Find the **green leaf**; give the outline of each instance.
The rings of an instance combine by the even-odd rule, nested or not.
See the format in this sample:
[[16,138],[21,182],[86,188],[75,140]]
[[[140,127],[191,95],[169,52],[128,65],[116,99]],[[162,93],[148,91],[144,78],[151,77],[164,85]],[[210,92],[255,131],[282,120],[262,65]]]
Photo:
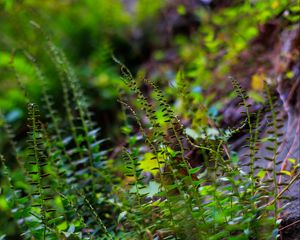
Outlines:
[[[163,154],[159,153],[158,155],[158,159],[155,158],[157,157],[153,154],[148,152],[144,154],[144,158],[140,161],[140,165],[139,168],[143,170],[145,172],[149,172],[155,175],[158,173],[160,168],[159,167],[160,165],[165,163],[165,158],[164,160]],[[159,166],[158,164],[158,160],[160,164]]]
[[264,178],[264,177],[266,173],[266,171],[264,170],[260,170],[257,174],[257,175],[260,179]]
[[201,169],[201,167],[196,167],[188,170],[190,174],[194,174],[200,171]]
[[117,222],[119,223],[124,219],[127,214],[127,211],[124,211],[119,214]]
[[289,163],[290,162],[294,165],[296,163],[296,159],[292,158],[288,158]]

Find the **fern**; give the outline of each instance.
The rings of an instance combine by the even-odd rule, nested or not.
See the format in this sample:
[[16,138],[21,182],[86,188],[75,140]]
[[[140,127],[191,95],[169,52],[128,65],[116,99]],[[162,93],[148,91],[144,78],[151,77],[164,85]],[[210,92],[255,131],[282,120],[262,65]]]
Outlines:
[[[136,101],[136,106],[123,96],[119,102],[127,113],[126,141],[118,158],[122,167],[115,169],[108,159],[112,158],[107,149],[102,149],[102,145],[107,139],[99,139],[100,129],[93,124],[88,102],[74,71],[63,53],[37,24],[33,23],[36,29],[43,35],[44,45],[58,72],[67,122],[63,118],[55,109],[55,102],[49,91],[47,77],[33,56],[27,52],[23,52],[31,63],[40,82],[45,107],[44,111],[50,124],[42,123],[38,106],[32,103],[28,104],[28,140],[27,155],[19,152],[10,125],[4,122],[4,129],[16,157],[23,171],[25,186],[21,191],[14,184],[14,180],[1,154],[2,171],[8,185],[5,191],[7,197],[14,200],[9,206],[12,216],[20,223],[20,231],[24,238],[49,239],[179,239],[249,239],[254,236],[259,239],[268,239],[277,235],[284,197],[284,192],[299,178],[298,173],[284,185],[282,178],[283,171],[277,171],[282,163],[277,161],[281,142],[283,123],[276,109],[277,100],[266,84],[264,105],[255,113],[251,113],[251,102],[246,92],[236,80],[232,78],[233,87],[240,100],[240,107],[244,109],[243,119],[236,129],[221,129],[215,121],[208,117],[197,126],[199,137],[191,137],[175,112],[166,95],[155,82],[142,78],[134,78],[125,65],[115,58],[121,69],[122,79]],[[229,139],[236,134],[245,134],[244,147],[247,153],[240,159],[231,149]],[[22,87],[27,102],[32,102],[21,79],[16,72],[16,79]],[[140,87],[141,83],[146,85],[153,94],[145,95]],[[197,165],[193,164],[194,154],[201,158]],[[186,86],[182,85],[179,91],[188,95]],[[114,186],[121,184],[121,179],[129,182],[123,187]],[[150,169],[143,168],[144,161],[149,161]],[[269,130],[262,133],[266,121]],[[266,145],[267,155],[261,156]],[[208,112],[205,106],[201,106],[201,111]],[[261,165],[262,160],[266,161],[267,165]],[[131,116],[135,122],[128,121]],[[264,117],[264,112],[268,112],[268,116]],[[4,113],[0,117],[4,120]]]
[[[269,148],[273,153],[271,169],[258,167],[256,162],[260,160],[261,129],[263,107],[255,113],[250,113],[249,97],[236,80],[232,79],[234,88],[241,101],[240,105],[244,108],[244,119],[239,127],[225,131],[217,129],[218,135],[213,138],[210,137],[207,128],[203,127],[204,138],[197,144],[188,136],[184,128],[166,100],[163,93],[153,82],[146,80],[146,84],[150,85],[154,92],[154,100],[151,105],[139,89],[137,82],[127,68],[121,63],[115,59],[120,66],[124,82],[136,96],[138,101],[149,120],[150,128],[145,129],[141,120],[136,112],[126,103],[120,101],[133,115],[150,150],[157,154],[154,158],[158,159],[158,154],[162,154],[164,161],[164,169],[159,168],[159,182],[163,190],[157,194],[162,201],[165,197],[164,202],[170,204],[159,205],[162,212],[171,211],[173,217],[167,222],[155,221],[153,230],[157,235],[165,226],[171,230],[165,237],[173,237],[181,239],[187,236],[187,228],[192,229],[197,239],[212,235],[218,238],[222,238],[232,236],[245,236],[241,229],[248,229],[248,234],[254,234],[266,240],[269,231],[278,227],[277,215],[282,209],[273,205],[275,213],[271,222],[272,215],[269,207],[263,204],[268,200],[278,196],[278,192],[266,191],[268,189],[278,189],[276,166],[277,154],[276,150],[281,142],[274,141],[274,137],[278,139],[281,135],[278,131],[282,126],[280,119],[276,119],[277,114],[273,105],[275,101],[267,89],[266,104],[264,111],[269,107],[271,124],[276,131],[266,133],[276,135],[268,139],[269,143],[275,143],[274,147]],[[242,166],[249,168],[248,173],[243,172],[233,160],[227,143],[229,136],[246,130],[247,135],[245,148],[250,152],[243,157],[249,158],[249,162]],[[207,172],[200,174],[201,167],[192,168],[185,154],[193,148],[199,149],[207,155],[205,163]],[[267,180],[262,180],[261,171],[273,173],[271,183]],[[157,111],[161,111],[164,124],[159,123],[156,115]],[[127,163],[128,168],[133,169],[132,164],[139,165],[136,159],[129,164]],[[136,190],[136,198],[139,203],[142,196]],[[189,226],[185,226],[183,219],[189,220]],[[213,217],[215,212],[219,213],[220,217]],[[139,179],[134,175],[137,180],[133,184],[138,184]],[[237,227],[230,227],[234,221]],[[167,191],[171,189],[177,189],[176,192]],[[263,227],[266,231],[258,232]],[[242,218],[236,221],[238,215]],[[223,234],[218,233],[222,228]],[[207,175],[207,173],[211,173],[211,178]],[[159,108],[154,107],[156,102]],[[209,123],[215,128],[215,124]],[[237,204],[237,208],[232,207]],[[181,209],[180,214],[177,209]],[[186,183],[189,187],[185,188]]]
[[39,236],[43,236],[43,240],[47,237],[47,233],[50,228],[52,228],[50,223],[49,225],[49,221],[52,217],[52,213],[56,210],[52,209],[50,201],[53,200],[53,194],[50,189],[50,185],[54,185],[48,180],[51,175],[49,171],[49,162],[47,162],[48,158],[45,154],[44,145],[42,141],[42,130],[41,124],[38,119],[39,117],[39,111],[36,105],[32,103],[28,107],[28,123],[29,131],[28,133],[29,137],[28,141],[29,147],[29,157],[28,162],[26,162],[27,167],[27,171],[30,176],[29,182],[32,187],[30,196],[31,198],[32,214],[39,217],[43,225],[43,229],[37,229],[33,231],[33,235]]

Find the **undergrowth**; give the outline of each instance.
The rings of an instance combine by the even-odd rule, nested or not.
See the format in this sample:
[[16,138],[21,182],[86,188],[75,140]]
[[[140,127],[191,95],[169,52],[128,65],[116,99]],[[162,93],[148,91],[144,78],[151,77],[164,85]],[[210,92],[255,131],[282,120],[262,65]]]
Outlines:
[[[247,93],[242,89],[237,80],[232,79],[233,86],[244,112],[244,119],[237,128],[224,130],[210,121],[210,125],[203,125],[199,132],[199,138],[193,139],[160,88],[150,80],[142,78],[135,79],[130,72],[121,62],[114,58],[121,69],[122,79],[132,94],[129,96],[121,95],[119,102],[127,116],[126,125],[123,129],[126,141],[113,163],[109,157],[110,150],[102,147],[106,139],[100,139],[101,130],[93,123],[88,101],[73,70],[62,51],[53,44],[39,26],[33,23],[38,30],[44,37],[45,50],[57,68],[63,96],[64,117],[55,110],[55,101],[47,90],[48,80],[34,57],[26,51],[22,51],[35,70],[36,77],[40,80],[46,115],[40,116],[39,106],[31,101],[24,86],[23,91],[28,103],[27,147],[20,150],[20,143],[14,141],[13,129],[5,120],[5,114],[1,113],[1,125],[11,145],[13,155],[19,164],[21,175],[16,175],[8,165],[5,156],[1,155],[1,193],[5,198],[12,217],[18,226],[17,235],[22,239],[208,239],[275,239],[279,236],[280,214],[285,205],[280,204],[283,193],[295,179],[284,185],[277,180],[282,172],[276,171],[278,150],[283,125],[275,106],[277,102],[270,88],[265,84],[265,97],[264,107],[257,112],[251,113]],[[244,132],[247,136],[244,147],[248,149],[248,163],[241,164],[234,153],[230,149],[229,139],[235,134]],[[269,139],[261,139],[262,111],[268,112]],[[267,150],[271,152],[272,157],[259,156],[259,142],[268,142]],[[147,85],[151,90],[153,98],[143,93],[139,84]],[[256,164],[262,159],[270,163],[264,168]],[[201,158],[197,164],[192,163],[195,155]],[[132,107],[130,99],[136,99],[136,107]],[[185,106],[189,106],[188,97],[184,101]]]

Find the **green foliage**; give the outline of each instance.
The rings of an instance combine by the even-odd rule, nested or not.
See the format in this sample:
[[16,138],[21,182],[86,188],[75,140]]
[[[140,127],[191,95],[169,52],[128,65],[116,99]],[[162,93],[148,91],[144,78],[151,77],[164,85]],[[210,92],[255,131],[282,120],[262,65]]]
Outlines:
[[[272,168],[260,167],[258,173],[256,163],[260,158],[258,154],[259,132],[261,112],[250,114],[248,96],[236,80],[232,79],[233,85],[237,94],[241,99],[241,105],[244,109],[245,119],[237,129],[224,132],[219,128],[213,138],[209,134],[207,126],[202,127],[203,136],[198,139],[196,144],[190,137],[166,100],[162,91],[151,81],[146,81],[152,88],[155,96],[150,103],[140,90],[137,82],[126,67],[116,60],[120,64],[124,82],[135,95],[141,110],[136,113],[127,103],[121,102],[130,112],[136,120],[145,143],[135,141],[134,145],[129,141],[129,150],[125,150],[125,157],[121,157],[130,171],[129,177],[133,177],[130,186],[139,207],[141,203],[141,197],[144,189],[148,189],[148,197],[144,198],[143,206],[128,210],[127,215],[132,214],[134,219],[133,227],[138,224],[143,231],[140,236],[146,236],[150,232],[163,239],[249,239],[251,235],[259,239],[268,239],[276,236],[278,224],[278,215],[282,208],[278,208],[279,203],[265,204],[276,198],[278,187],[276,165],[277,148],[279,143],[274,138],[267,140],[275,146],[267,148],[273,151]],[[250,161],[242,167],[248,167],[247,171],[241,169],[234,154],[229,152],[228,138],[233,134],[244,130],[246,126],[249,137],[245,147],[249,148]],[[152,153],[153,169],[159,170],[154,179],[160,185],[155,194],[144,184],[146,183],[150,186],[151,181],[145,179],[141,166],[142,161],[137,160],[138,152]],[[281,120],[274,117],[274,102],[267,87],[266,106],[270,112],[273,123],[275,127],[273,132],[278,138]],[[203,166],[191,167],[188,152],[198,151],[203,154],[204,161]],[[269,179],[261,175],[261,171],[269,172],[273,176]],[[155,114],[162,111],[161,120]],[[138,116],[146,115],[147,120]],[[148,219],[146,224],[144,218]],[[145,210],[149,208],[153,210]]]
[[[47,127],[41,120],[37,104],[31,103],[25,88],[23,90],[28,102],[28,131],[27,150],[19,152],[8,124],[2,114],[2,124],[11,141],[15,157],[19,160],[23,186],[18,185],[17,176],[11,173],[3,156],[1,154],[2,171],[8,185],[2,185],[5,198],[5,210],[10,209],[12,217],[20,223],[18,232],[23,238],[50,239],[64,238],[73,239],[145,239],[156,237],[160,239],[245,239],[255,236],[260,239],[267,239],[278,236],[279,214],[283,208],[279,205],[282,195],[278,190],[276,164],[278,139],[282,125],[274,106],[276,102],[266,83],[265,109],[270,112],[269,120],[273,137],[267,140],[271,144],[266,148],[273,153],[273,157],[264,159],[271,162],[273,167],[256,169],[256,162],[259,158],[256,146],[259,141],[259,132],[261,112],[250,114],[247,94],[235,79],[231,79],[236,93],[240,97],[245,119],[238,128],[225,131],[203,123],[199,136],[193,139],[193,135],[186,130],[160,88],[150,80],[136,80],[127,68],[118,60],[113,58],[121,66],[122,79],[137,101],[140,110],[135,110],[127,103],[120,99],[121,105],[132,115],[139,129],[134,133],[130,124],[124,129],[129,147],[123,148],[119,161],[126,166],[121,171],[125,179],[120,182],[114,173],[118,167],[109,165],[107,150],[101,148],[104,139],[98,139],[99,130],[92,121],[88,103],[73,70],[63,53],[45,36],[45,45],[59,73],[67,119],[65,123],[54,108],[54,102],[47,89],[48,81],[32,56],[25,53],[42,85],[42,93],[48,115],[49,123]],[[228,142],[229,137],[245,129],[248,135],[249,163],[241,166],[235,156],[230,150]],[[190,152],[196,152],[203,157],[203,165],[191,166]],[[152,99],[147,98],[140,88],[139,83],[144,83],[152,89]],[[271,174],[272,178],[267,178],[262,172]],[[33,23],[37,29],[43,33],[38,25]],[[184,91],[184,86],[178,86]],[[249,168],[244,171],[241,167]],[[211,132],[212,127],[216,132]],[[117,183],[119,187],[113,187]]]
[[[23,179],[13,179],[17,177],[8,173],[4,156],[2,160],[5,174],[9,182],[10,189],[4,188],[7,199],[11,198],[9,208],[13,210],[13,216],[20,224],[19,234],[27,239],[33,236],[38,239],[55,239],[65,237],[85,238],[92,239],[96,233],[112,240],[111,235],[105,226],[108,221],[114,227],[115,214],[119,211],[111,195],[112,182],[108,177],[108,172],[106,151],[100,148],[105,140],[98,138],[100,128],[95,128],[92,122],[87,102],[72,69],[62,53],[51,41],[47,40],[44,45],[49,47],[49,54],[55,63],[60,74],[67,118],[67,122],[64,122],[55,109],[53,98],[48,91],[48,81],[33,57],[25,52],[27,58],[31,61],[33,68],[42,85],[42,94],[46,108],[47,115],[50,122],[48,126],[40,120],[40,114],[36,104],[31,103],[24,87],[24,93],[28,103],[28,131],[27,150],[17,151],[17,144],[13,139],[10,125],[6,123],[3,113],[1,117],[2,125],[6,131],[16,158],[20,164]],[[98,215],[99,209],[107,209],[103,211]],[[18,186],[20,182],[24,182],[22,186]]]
[[[263,84],[265,93],[257,97],[263,106],[256,113],[250,113],[251,103],[249,95],[234,78],[231,79],[235,94],[240,100],[243,119],[235,129],[223,129],[218,126],[217,105],[210,105],[214,96],[203,94],[202,89],[210,85],[216,75],[223,76],[237,59],[237,55],[257,33],[257,25],[264,22],[285,8],[288,1],[249,1],[219,10],[213,17],[200,7],[197,15],[204,26],[191,36],[191,45],[183,36],[176,36],[175,40],[180,56],[186,64],[186,71],[181,70],[171,76],[173,87],[161,86],[161,82],[145,78],[140,70],[136,78],[122,62],[114,57],[115,65],[110,62],[113,42],[122,42],[131,20],[136,27],[154,19],[164,5],[163,1],[138,1],[131,15],[123,10],[121,1],[85,1],[85,9],[80,2],[42,3],[38,1],[23,1],[3,0],[4,14],[1,19],[11,19],[15,9],[27,10],[32,9],[40,23],[46,18],[56,16],[57,11],[67,12],[68,17],[61,15],[49,25],[63,35],[61,44],[78,67],[72,67],[63,51],[57,45],[48,32],[34,21],[30,21],[33,30],[27,31],[23,19],[28,19],[27,13],[18,15],[21,31],[28,42],[40,41],[37,47],[24,45],[11,36],[18,30],[15,25],[8,27],[8,35],[0,49],[0,64],[4,77],[0,84],[12,84],[0,98],[1,161],[0,186],[0,229],[0,239],[18,238],[23,239],[216,239],[278,239],[282,210],[283,194],[297,178],[297,159],[289,159],[294,169],[278,171],[278,149],[284,121],[279,116],[276,105],[278,101],[267,83]],[[103,137],[103,130],[95,123],[91,106],[91,96],[84,94],[84,88],[100,87],[102,96],[100,103],[94,99],[102,110],[109,107],[117,95],[124,115],[124,126],[118,128],[118,139],[113,139],[113,144]],[[236,134],[246,134],[244,147],[249,151],[244,157],[250,160],[244,163],[231,149],[229,139]],[[269,137],[261,139],[261,131],[265,112]],[[264,157],[258,145],[263,142],[270,154]],[[82,84],[79,78],[94,76],[90,83]],[[183,17],[187,11],[181,4],[176,10]],[[240,20],[241,14],[250,18],[260,13],[253,21]],[[289,8],[291,18],[298,9],[292,3]],[[27,110],[27,124],[16,122],[24,116]],[[118,81],[116,65],[120,67],[122,81]],[[290,177],[287,183],[280,181],[282,174]],[[18,136],[27,131],[26,143]],[[16,49],[12,55],[9,48],[12,41]],[[87,40],[91,41],[87,48],[80,48]],[[161,60],[163,52],[157,52],[156,58]],[[92,31],[99,23],[101,32]],[[78,18],[76,28],[72,27],[74,18]],[[266,166],[258,165],[261,160],[268,162]],[[47,10],[49,16],[44,15],[43,10]],[[3,227],[8,219],[8,228]],[[87,72],[85,65],[91,66]]]

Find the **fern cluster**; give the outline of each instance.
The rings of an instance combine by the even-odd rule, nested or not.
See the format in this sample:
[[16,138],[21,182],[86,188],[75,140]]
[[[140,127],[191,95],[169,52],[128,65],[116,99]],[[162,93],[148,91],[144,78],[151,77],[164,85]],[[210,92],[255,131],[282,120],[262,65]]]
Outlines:
[[[49,93],[48,86],[49,81],[33,56],[26,51],[22,52],[32,64],[36,77],[40,80],[44,106],[43,110],[50,123],[41,121],[39,108],[31,99],[23,85],[23,91],[28,103],[28,133],[27,148],[20,152],[9,124],[5,122],[4,114],[0,115],[7,137],[10,141],[15,156],[23,172],[25,186],[17,186],[2,155],[1,159],[10,188],[5,188],[4,194],[13,199],[9,203],[12,213],[20,228],[19,234],[27,239],[34,237],[38,239],[59,239],[69,237],[77,239],[94,239],[98,236],[104,236],[104,239],[113,239],[106,226],[115,227],[116,223],[115,219],[118,212],[118,207],[111,192],[113,185],[107,166],[107,150],[101,149],[102,144],[107,140],[99,138],[100,129],[95,127],[91,120],[91,114],[88,108],[88,104],[81,87],[64,55],[48,38],[45,33],[45,46],[50,57],[58,69],[66,113],[66,121],[55,109],[55,102]],[[22,85],[22,78],[17,79]]]
[[[144,80],[145,84],[149,85],[154,93],[154,99],[148,100],[138,87],[138,81],[134,79],[129,71],[123,64],[116,60],[120,64],[123,80],[133,93],[139,104],[141,111],[135,112],[128,103],[120,102],[126,107],[137,122],[145,144],[138,142],[124,151],[123,159],[127,164],[128,169],[133,170],[130,175],[133,179],[131,185],[139,206],[141,201],[141,191],[149,180],[143,175],[142,168],[137,160],[137,151],[148,152],[152,154],[153,170],[158,171],[154,180],[160,184],[156,193],[149,195],[152,190],[148,188],[148,196],[144,198],[144,206],[138,215],[135,208],[131,215],[137,216],[144,215],[142,219],[136,216],[134,227],[138,222],[146,237],[150,232],[155,236],[164,239],[247,239],[254,235],[261,240],[279,236],[280,213],[284,207],[279,204],[282,194],[278,196],[279,187],[278,180],[283,173],[279,171],[277,166],[281,164],[277,159],[282,127],[283,120],[278,113],[274,104],[279,101],[275,99],[266,83],[265,105],[254,113],[250,113],[251,106],[248,95],[234,78],[232,82],[237,95],[241,100],[240,104],[243,109],[244,119],[239,127],[225,131],[216,128],[218,135],[213,137],[209,135],[208,129],[204,126],[202,130],[203,138],[196,143],[188,135],[180,121],[165,98],[163,93],[151,80]],[[237,162],[228,142],[229,137],[244,131],[247,136],[243,148],[247,149],[248,153],[241,157],[248,161],[243,164]],[[203,163],[198,166],[191,166],[189,152],[197,152],[203,156]],[[263,117],[262,111],[267,112],[268,126],[272,128],[267,130],[268,138],[264,140],[262,131]],[[266,156],[261,156],[263,148],[271,153]],[[148,214],[143,211],[148,208],[153,209]],[[161,113],[162,118],[158,119],[157,113]],[[261,160],[270,163],[262,165]],[[144,218],[149,219],[145,225]],[[141,118],[144,114],[148,119]],[[154,216],[159,216],[159,220]]]
[[[123,181],[119,180],[114,168],[108,160],[108,149],[102,149],[102,144],[106,139],[99,139],[100,129],[93,123],[87,100],[73,70],[62,51],[53,44],[37,24],[32,23],[44,36],[44,46],[57,69],[60,80],[66,117],[64,119],[55,109],[55,102],[49,92],[47,78],[33,56],[27,52],[23,52],[35,70],[36,76],[40,81],[48,125],[41,120],[39,107],[31,101],[24,86],[24,93],[28,102],[28,138],[26,150],[19,151],[10,127],[3,114],[0,115],[6,133],[22,172],[23,186],[16,185],[15,177],[8,166],[5,157],[1,155],[2,171],[8,184],[3,191],[13,218],[19,224],[18,234],[25,239],[211,239],[251,239],[254,235],[257,240],[275,238],[279,235],[280,214],[284,206],[280,203],[284,193],[295,180],[291,179],[286,185],[279,179],[282,172],[278,167],[281,163],[277,161],[278,152],[283,124],[275,105],[278,100],[274,99],[270,89],[266,84],[265,104],[257,113],[251,113],[249,97],[236,80],[232,79],[233,86],[244,112],[244,119],[236,129],[223,130],[211,123],[216,133],[212,135],[206,125],[201,126],[199,139],[194,139],[190,136],[161,89],[151,80],[135,79],[130,72],[120,61],[114,59],[121,66],[122,79],[137,101],[137,109],[122,97],[119,101],[127,113],[128,120],[132,117],[138,129],[126,131],[126,143],[123,147],[118,159],[124,167],[121,173]],[[232,135],[246,133],[245,148],[247,152],[239,162],[228,141]],[[140,81],[152,90],[152,98],[147,97],[140,88]],[[192,158],[196,155],[201,157],[201,162],[195,165]],[[263,138],[263,124],[267,124],[267,138]],[[149,168],[145,168],[145,158],[147,158]],[[182,86],[183,95],[187,94],[186,88]],[[270,152],[263,157],[264,150]],[[269,113],[265,118],[263,111]],[[268,163],[261,165],[262,160]]]

